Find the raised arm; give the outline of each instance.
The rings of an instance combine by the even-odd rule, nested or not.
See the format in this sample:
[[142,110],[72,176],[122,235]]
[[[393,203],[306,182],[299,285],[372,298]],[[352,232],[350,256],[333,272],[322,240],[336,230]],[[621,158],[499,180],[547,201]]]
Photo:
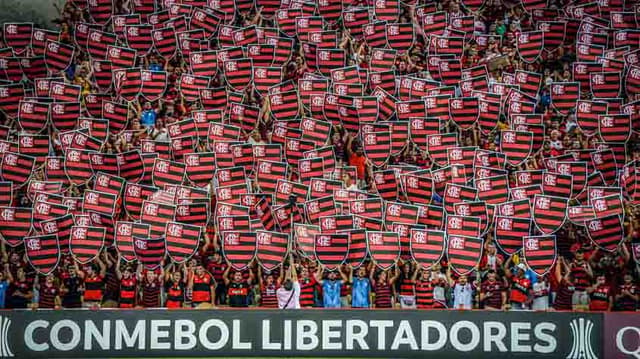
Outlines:
[[120,253],[118,253],[117,260],[116,269],[115,267],[116,277],[120,280],[122,279],[122,275],[121,268],[122,258]]
[[102,260],[101,261],[99,255],[95,260],[99,267],[99,274],[103,279],[106,275],[106,272],[107,268],[105,264]]

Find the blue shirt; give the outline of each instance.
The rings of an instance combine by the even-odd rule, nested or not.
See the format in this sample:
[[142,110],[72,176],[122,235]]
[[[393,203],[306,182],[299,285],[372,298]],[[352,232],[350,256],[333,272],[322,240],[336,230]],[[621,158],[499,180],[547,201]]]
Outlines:
[[325,308],[341,308],[340,296],[342,281],[340,280],[330,281],[332,280],[323,280],[323,302]]
[[154,71],[163,71],[163,68],[161,64],[153,63],[149,65],[149,70]]
[[6,292],[7,292],[9,286],[9,282],[5,280],[5,281],[0,282],[0,308],[4,309],[5,307]]
[[352,292],[352,307],[359,308],[365,308],[369,307],[369,295],[371,288],[370,280],[367,278],[361,278],[357,277],[353,279]]
[[156,112],[153,110],[144,110],[142,113],[141,120],[140,122],[142,126],[155,126],[156,120]]

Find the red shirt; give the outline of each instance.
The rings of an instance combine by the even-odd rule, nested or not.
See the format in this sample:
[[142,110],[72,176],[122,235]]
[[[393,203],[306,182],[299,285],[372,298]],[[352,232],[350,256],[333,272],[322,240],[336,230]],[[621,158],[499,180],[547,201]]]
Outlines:
[[531,283],[528,279],[524,278],[512,277],[512,283],[511,287],[510,298],[511,302],[520,303],[526,303],[528,299],[528,292],[531,287]]
[[611,288],[607,285],[598,285],[595,289],[590,295],[590,300],[591,298],[589,309],[593,311],[604,311],[608,310],[610,301],[612,294]]

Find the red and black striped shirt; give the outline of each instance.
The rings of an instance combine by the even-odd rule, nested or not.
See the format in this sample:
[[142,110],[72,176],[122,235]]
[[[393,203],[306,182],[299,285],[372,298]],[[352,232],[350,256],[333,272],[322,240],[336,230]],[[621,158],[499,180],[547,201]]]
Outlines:
[[557,310],[572,310],[572,298],[575,291],[575,286],[567,284],[564,280],[559,284],[558,288],[553,306]]
[[145,279],[142,292],[142,303],[144,307],[150,308],[159,307],[160,305],[160,295],[161,285],[159,280],[157,278],[155,281],[151,282]]
[[55,299],[59,294],[59,289],[54,286],[47,286],[46,284],[41,286],[39,295],[39,299],[38,308],[47,308],[51,309],[55,307]]
[[300,307],[312,307],[314,304],[314,290],[317,283],[314,277],[303,279],[301,281]]
[[262,286],[261,291],[261,301],[262,307],[269,308],[278,308],[278,302],[276,294],[276,290],[279,288],[274,284],[266,285]]
[[417,308],[422,309],[429,309],[433,307],[434,301],[434,288],[433,283],[429,280],[420,280],[415,283],[416,300]]
[[392,299],[391,301],[392,294],[392,290],[391,286],[387,283],[382,283],[377,282],[375,286],[375,308],[392,308]]
[[407,277],[400,280],[400,295],[407,296],[411,296],[415,295],[414,288],[415,290],[415,285],[413,280],[412,279]]

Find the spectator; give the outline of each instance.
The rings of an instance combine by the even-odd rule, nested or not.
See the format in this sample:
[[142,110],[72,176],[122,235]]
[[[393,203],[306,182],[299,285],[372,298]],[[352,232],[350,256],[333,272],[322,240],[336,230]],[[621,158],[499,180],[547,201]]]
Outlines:
[[[209,303],[213,306],[215,306],[215,282],[211,274],[205,271],[201,263],[198,263],[195,268],[195,271],[192,270],[189,274],[189,278],[188,287],[192,293],[192,304],[194,308],[203,305],[201,304]],[[231,267],[229,265],[223,275],[224,282],[229,289],[229,283],[228,274]],[[206,308],[206,305],[202,306]]]
[[228,290],[227,294],[230,307],[247,307],[249,304],[249,295],[251,288],[251,284],[253,280],[253,273],[250,271],[250,276],[245,280],[241,271],[234,271],[232,279],[228,277],[231,270],[231,266],[229,266],[226,271],[224,276],[224,280]]
[[[348,280],[341,267],[334,271],[330,271],[327,275],[327,279],[322,279],[325,270],[324,266],[321,265],[319,269],[315,274],[316,281],[322,286],[323,294],[323,304],[324,308],[340,308],[341,306],[340,296],[341,288]],[[341,280],[337,279],[339,273]]]

